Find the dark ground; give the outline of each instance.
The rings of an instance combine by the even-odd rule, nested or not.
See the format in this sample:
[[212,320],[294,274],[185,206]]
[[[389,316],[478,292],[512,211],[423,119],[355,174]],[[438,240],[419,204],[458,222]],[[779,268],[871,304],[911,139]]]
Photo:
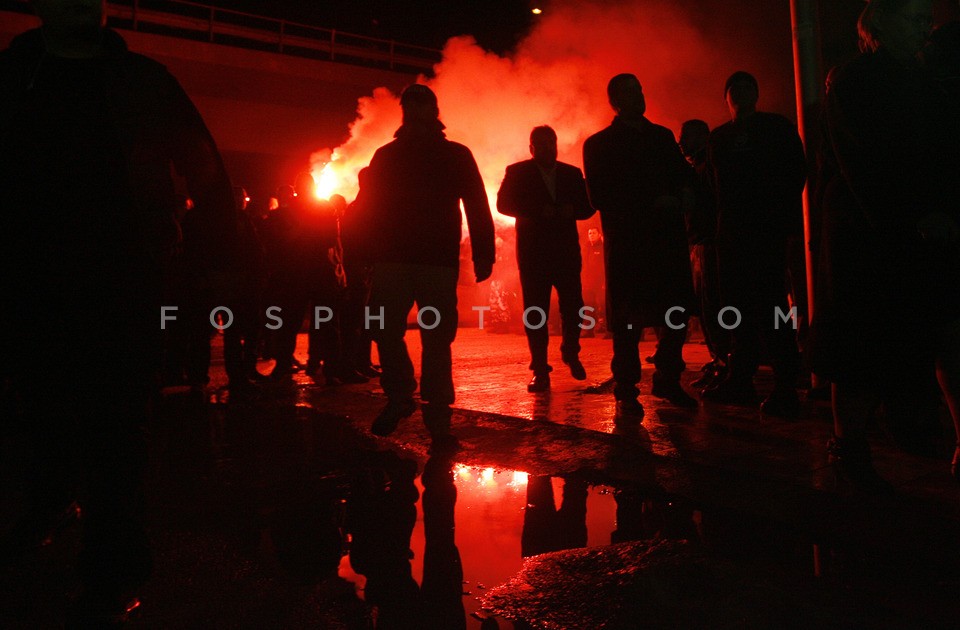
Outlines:
[[[416,620],[408,627],[457,627],[430,615],[439,604],[426,597],[439,584],[462,591],[463,611],[451,609],[473,629],[489,616],[502,627],[576,628],[703,627],[955,627],[960,611],[960,490],[948,474],[948,461],[901,454],[879,427],[874,440],[878,470],[894,483],[896,495],[885,499],[860,496],[834,476],[823,447],[831,431],[826,403],[807,400],[800,422],[764,418],[754,409],[708,405],[688,412],[643,394],[647,415],[637,431],[614,428],[612,394],[587,394],[552,353],[555,369],[551,395],[527,394],[527,346],[521,336],[462,328],[453,350],[458,397],[453,429],[464,449],[449,465],[456,486],[456,549],[427,553],[432,586],[419,609],[408,605],[424,576],[423,502],[413,508],[430,445],[418,412],[389,439],[373,438],[367,429],[384,400],[377,384],[325,387],[300,374],[291,385],[265,387],[254,396],[229,398],[217,348],[211,386],[204,392],[167,389],[152,427],[148,520],[157,562],[132,628],[354,628],[387,627],[392,616]],[[57,628],[76,583],[72,572],[78,528],[74,525],[15,567],[0,570],[0,628]],[[9,528],[19,506],[21,450],[5,431],[0,448],[0,532]],[[584,338],[582,358],[592,381],[609,376],[610,340]],[[689,381],[707,358],[702,344],[685,346]],[[558,550],[523,562],[521,548],[529,553]],[[462,561],[463,581],[450,569],[458,558]],[[413,332],[407,340],[415,357],[420,349]],[[761,391],[770,387],[769,373],[760,374]],[[645,371],[642,393],[649,392],[649,371]]]

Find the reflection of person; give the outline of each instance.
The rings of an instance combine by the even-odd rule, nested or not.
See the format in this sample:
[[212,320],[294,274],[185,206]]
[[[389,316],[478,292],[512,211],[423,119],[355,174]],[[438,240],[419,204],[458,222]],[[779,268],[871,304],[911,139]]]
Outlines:
[[439,439],[447,446],[457,446],[450,433],[451,406],[455,395],[452,377],[451,346],[457,331],[457,290],[462,200],[470,235],[476,282],[489,278],[495,256],[493,222],[479,170],[469,148],[445,139],[435,94],[427,86],[416,84],[406,88],[400,99],[404,119],[394,141],[380,148],[371,159],[365,185],[357,195],[363,216],[358,218],[365,254],[373,264],[370,304],[371,318],[383,313],[383,320],[370,319],[372,334],[377,343],[382,369],[381,382],[389,402],[373,423],[372,431],[378,435],[392,434],[401,419],[412,415],[416,408],[413,397],[417,384],[404,340],[407,317],[414,303],[424,312],[421,328],[422,352],[421,398],[426,404],[422,415],[436,445]]
[[817,307],[809,342],[813,371],[832,382],[835,439],[830,443],[831,456],[843,474],[864,490],[889,490],[889,486],[874,470],[866,437],[866,422],[882,398],[905,385],[899,370],[890,370],[890,356],[909,363],[911,371],[936,367],[938,379],[956,425],[960,419],[960,245],[958,240],[956,107],[946,107],[916,58],[931,28],[930,0],[874,0],[863,9],[858,25],[863,55],[831,72],[825,107],[828,158],[838,169],[826,188]]
[[366,577],[365,599],[378,608],[377,628],[466,628],[466,618],[463,603],[463,571],[460,554],[455,542],[455,507],[457,495],[450,457],[432,456],[426,462],[421,479],[424,488],[422,498],[424,539],[422,584],[418,586],[411,572],[411,536],[417,520],[416,505],[418,494],[415,484],[416,464],[389,451],[373,454],[374,460],[354,477],[347,506],[346,526],[351,536],[350,559],[352,568]]
[[[642,418],[643,408],[637,399],[641,370],[639,346],[643,327],[664,326],[668,308],[676,307],[691,308],[693,300],[691,272],[681,205],[685,186],[691,174],[671,132],[644,117],[646,106],[640,82],[633,74],[620,74],[611,79],[608,86],[609,101],[617,115],[610,126],[587,139],[583,149],[586,180],[591,202],[601,216],[606,252],[608,327],[613,334],[614,357],[611,366],[616,385],[614,391],[619,417]],[[659,339],[652,393],[679,406],[696,408],[697,402],[680,387],[680,376],[685,366],[681,355],[686,330],[665,327]],[[677,326],[682,318],[677,311],[671,319]]]
[[530,475],[527,484],[527,498],[521,538],[521,556],[526,557],[559,550],[581,548],[587,546],[587,533],[586,518],[588,486],[585,480],[575,477],[566,477],[564,482],[559,510],[555,505],[552,477],[546,476],[538,476]]
[[534,375],[528,386],[529,392],[549,391],[551,366],[546,362],[549,338],[546,319],[549,311],[551,290],[556,287],[562,325],[561,355],[576,380],[585,380],[586,373],[579,359],[579,343],[581,312],[583,302],[580,278],[581,262],[576,221],[589,218],[594,212],[588,202],[582,173],[574,166],[557,161],[557,135],[551,127],[543,126],[534,129],[530,136],[531,159],[508,166],[498,194],[497,208],[503,214],[516,217],[517,257],[526,316],[525,328],[531,355],[530,368]]
[[164,262],[178,243],[173,214],[176,202],[171,166],[186,179],[198,229],[193,234],[211,266],[228,257],[235,223],[231,187],[215,145],[196,109],[173,77],[158,63],[128,51],[122,37],[106,27],[103,0],[34,0],[43,27],[20,35],[0,57],[0,246],[8,257],[0,281],[7,303],[2,310],[0,348],[19,408],[18,417],[30,448],[28,511],[4,546],[4,554],[42,540],[67,505],[78,495],[82,510],[83,533],[78,568],[82,591],[74,612],[76,625],[99,627],[124,615],[129,596],[145,582],[152,562],[142,523],[142,479],[146,456],[145,424],[159,361],[161,294]]
[[769,350],[776,386],[760,407],[763,412],[771,416],[794,417],[801,411],[797,390],[800,368],[795,326],[776,318],[777,310],[785,315],[788,311],[786,288],[788,240],[802,231],[802,202],[806,165],[801,141],[795,126],[783,116],[756,110],[759,93],[756,78],[740,70],[728,78],[724,91],[732,120],[715,129],[710,135],[708,165],[712,175],[717,203],[716,249],[721,300],[724,306],[736,308],[742,320],[731,331],[731,345],[726,378],[702,392],[704,400],[734,404],[755,404],[757,394],[752,380],[758,368],[764,343]]

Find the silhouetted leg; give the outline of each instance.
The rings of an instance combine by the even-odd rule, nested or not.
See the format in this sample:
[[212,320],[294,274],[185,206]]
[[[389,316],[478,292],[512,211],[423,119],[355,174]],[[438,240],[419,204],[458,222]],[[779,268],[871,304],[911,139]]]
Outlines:
[[562,333],[561,354],[565,361],[569,361],[578,357],[580,350],[580,327],[581,321],[580,312],[584,305],[579,271],[568,271],[558,274],[555,278],[555,282],[558,298],[561,320]]
[[[382,369],[381,384],[390,401],[411,399],[417,387],[413,365],[404,341],[407,317],[414,304],[414,287],[411,266],[389,263],[374,266],[372,287],[369,308],[371,318],[368,324],[371,335],[377,344]],[[382,315],[382,322],[376,318]]]
[[415,299],[422,318],[421,337],[422,344],[421,377],[421,399],[428,405],[424,409],[424,420],[431,433],[448,433],[450,425],[450,414],[449,407],[454,402],[455,394],[452,376],[452,364],[451,345],[456,336],[458,322],[456,285],[458,273],[454,268],[428,266],[417,266],[415,272]]
[[521,284],[524,310],[527,314],[527,321],[531,325],[523,327],[525,332],[531,357],[529,368],[536,374],[548,374],[551,370],[548,361],[549,332],[546,320],[549,312],[550,299],[552,287],[549,278],[541,274],[526,272],[521,272]]
[[613,358],[611,362],[611,369],[615,383],[614,394],[616,400],[627,400],[634,399],[640,394],[637,386],[641,377],[641,366],[639,352],[639,345],[642,329],[636,326],[632,329],[627,328],[626,323],[613,328]]
[[665,384],[678,384],[682,373],[686,366],[682,356],[682,350],[686,337],[686,327],[678,330],[668,327],[661,327],[655,357],[656,372],[653,378],[658,382]]
[[140,587],[147,580],[152,564],[148,541],[143,525],[144,498],[142,484],[146,458],[145,426],[147,417],[148,393],[144,384],[128,383],[122,389],[111,387],[91,387],[81,391],[78,398],[81,432],[80,450],[85,481],[84,492],[80,500],[83,510],[83,540],[79,563],[79,574],[89,597],[118,598]]
[[521,557],[527,557],[558,550],[560,546],[558,523],[551,477],[547,476],[529,475],[527,483],[527,495],[521,537]]

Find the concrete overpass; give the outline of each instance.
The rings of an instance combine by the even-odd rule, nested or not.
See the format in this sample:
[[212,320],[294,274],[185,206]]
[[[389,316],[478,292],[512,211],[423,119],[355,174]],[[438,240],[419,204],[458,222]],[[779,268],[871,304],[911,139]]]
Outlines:
[[[279,33],[226,20],[218,13],[218,21],[186,16],[174,16],[166,28],[170,35],[146,31],[145,25],[154,24],[160,32],[159,19],[143,10],[133,17],[128,6],[110,4],[110,20],[133,51],[142,53],[166,65],[196,103],[218,144],[234,181],[247,187],[256,197],[268,194],[280,183],[291,183],[296,172],[304,169],[313,150],[336,147],[348,137],[348,125],[355,119],[357,99],[382,86],[397,92],[416,78],[417,70],[428,70],[435,51],[416,50],[417,56],[397,54],[394,43],[351,36],[355,41],[334,40],[333,36],[306,37],[308,26],[279,23]],[[0,12],[0,48],[5,48],[16,35],[40,24],[35,17],[23,12],[23,3],[3,2]],[[248,44],[260,40],[262,50],[220,43],[224,40]],[[191,28],[202,28],[194,38]]]

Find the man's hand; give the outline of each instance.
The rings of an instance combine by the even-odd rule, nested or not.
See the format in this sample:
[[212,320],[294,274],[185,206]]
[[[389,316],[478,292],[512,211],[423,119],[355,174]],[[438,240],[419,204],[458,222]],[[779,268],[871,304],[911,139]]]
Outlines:
[[490,277],[492,273],[492,263],[486,262],[475,262],[474,266],[476,282],[478,283],[482,282]]

